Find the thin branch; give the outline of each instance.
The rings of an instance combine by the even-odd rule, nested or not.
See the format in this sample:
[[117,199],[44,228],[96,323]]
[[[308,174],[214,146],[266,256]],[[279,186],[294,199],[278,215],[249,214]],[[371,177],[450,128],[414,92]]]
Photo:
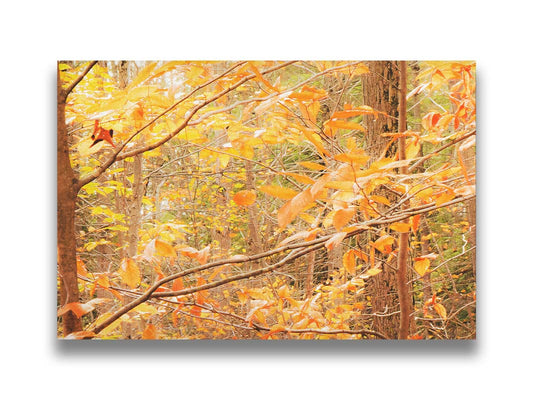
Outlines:
[[422,157],[416,162],[408,168],[408,172],[410,172],[420,165],[422,163],[434,155],[449,147],[466,139],[471,136],[476,134],[476,130],[473,130],[462,136],[453,140],[445,145]]
[[64,89],[63,94],[65,102],[68,96],[79,83],[87,74],[97,63],[99,61],[91,61],[89,64],[79,76],[70,84],[68,88]]

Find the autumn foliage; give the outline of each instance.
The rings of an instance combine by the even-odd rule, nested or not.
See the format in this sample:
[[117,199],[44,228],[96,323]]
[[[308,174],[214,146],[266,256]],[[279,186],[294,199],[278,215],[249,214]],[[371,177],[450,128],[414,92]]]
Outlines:
[[[364,61],[262,62],[170,62],[59,62],[59,90],[64,92],[65,135],[57,135],[68,147],[69,165],[58,162],[58,168],[73,169],[75,197],[74,237],[59,236],[60,250],[72,246],[74,261],[59,257],[58,294],[58,336],[79,339],[397,339],[376,328],[375,318],[386,319],[403,311],[392,299],[387,313],[373,311],[374,296],[393,297],[379,283],[397,275],[400,234],[408,239],[407,270],[404,282],[411,304],[409,339],[475,339],[475,65],[471,62],[408,62],[406,104],[407,130],[379,132],[386,144],[375,157],[375,139],[367,130],[367,121],[391,116],[364,103],[362,76],[374,73]],[[75,271],[78,294],[65,295],[68,269]],[[65,317],[80,320],[82,329],[72,331],[61,324]],[[398,151],[401,140],[404,156]]]

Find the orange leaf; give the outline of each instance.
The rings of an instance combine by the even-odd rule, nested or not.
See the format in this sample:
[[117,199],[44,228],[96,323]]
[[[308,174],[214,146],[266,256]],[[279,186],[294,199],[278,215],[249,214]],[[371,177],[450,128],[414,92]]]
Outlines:
[[188,246],[189,247],[184,247],[177,250],[181,253],[181,254],[190,258],[196,258],[197,254],[198,254],[198,250],[192,247]]
[[172,291],[179,291],[183,289],[184,287],[183,280],[180,276],[180,278],[175,279],[172,285]]
[[411,225],[408,223],[404,223],[398,222],[390,225],[390,227],[391,229],[401,233],[409,232]]
[[144,331],[143,330],[142,339],[145,340],[152,340],[157,339],[157,331],[155,325],[151,324],[147,324],[147,325]]
[[384,235],[374,242],[373,247],[380,251],[382,253],[387,253],[385,254],[391,253],[392,249],[391,247],[395,240],[392,236],[388,235]]
[[328,97],[327,92],[322,89],[317,89],[306,85],[302,87],[301,92],[293,92],[288,96],[291,98],[303,101],[310,100],[320,100]]
[[430,260],[434,260],[439,257],[438,256],[438,255],[434,253],[430,253],[428,254],[419,256],[419,257],[414,258],[415,261],[418,261],[426,259]]
[[416,233],[418,229],[420,221],[420,214],[416,215],[411,217],[411,225],[413,233]]
[[354,250],[353,249],[346,252],[343,256],[343,264],[345,271],[353,275],[355,274],[355,264],[356,266]]
[[445,308],[442,304],[438,303],[435,303],[433,306],[434,309],[441,318],[446,319],[447,317],[447,313]]
[[311,184],[315,183],[315,181],[309,177],[304,175],[288,172],[284,172],[281,174],[290,176],[293,178],[298,182],[305,184]]
[[248,64],[253,73],[255,74],[259,81],[263,82],[267,87],[274,91],[279,93],[279,90],[277,89],[273,86],[266,80],[258,69],[253,63],[254,62],[248,62]]
[[121,263],[121,268],[120,266],[119,274],[121,277],[123,282],[131,288],[133,289],[137,287],[141,282],[141,273],[139,268],[137,264],[133,259],[129,258],[124,258]]
[[[279,199],[289,200],[299,193],[292,189],[274,185],[265,185],[260,187],[259,186],[259,190],[274,197],[281,198]],[[310,183],[315,183],[312,179]]]
[[95,304],[99,304],[105,302],[110,301],[110,299],[104,298],[97,298],[91,300],[86,303],[82,303],[76,302],[69,303],[59,309],[57,315],[61,316],[65,314],[69,311],[71,311],[79,318],[95,309]]
[[354,255],[366,262],[368,262],[368,256],[360,251],[361,250],[354,249],[352,250]]
[[80,257],[78,255],[77,258],[77,273],[82,276],[87,277],[87,275],[88,273],[84,263]]
[[298,162],[298,164],[306,168],[313,170],[322,170],[326,169],[326,166],[318,163],[308,161],[304,161],[302,162]]
[[348,118],[361,115],[373,115],[377,118],[378,112],[369,106],[364,105],[362,106],[351,109],[342,111],[338,111],[334,113],[331,117],[332,118]]
[[347,234],[346,232],[341,232],[334,234],[329,240],[325,242],[324,246],[330,251],[339,244],[340,244]]
[[351,208],[338,209],[340,210],[335,211],[335,212],[333,216],[333,224],[336,230],[338,231],[348,223],[349,223],[352,218],[355,214],[355,208],[349,207]]
[[313,198],[311,194],[311,190],[308,188],[302,192],[297,195],[289,201],[278,210],[278,223],[281,229],[285,228],[306,206],[313,202]]
[[255,191],[251,190],[245,190],[237,192],[233,197],[233,201],[238,205],[243,206],[248,206],[252,205],[255,201],[256,200],[256,196]]

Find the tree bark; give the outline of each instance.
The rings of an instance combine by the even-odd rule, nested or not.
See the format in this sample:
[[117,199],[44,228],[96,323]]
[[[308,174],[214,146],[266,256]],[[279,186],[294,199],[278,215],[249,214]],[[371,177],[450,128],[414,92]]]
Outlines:
[[[58,68],[57,87],[57,236],[58,273],[60,280],[60,306],[74,302],[79,302],[80,298],[77,277],[76,240],[75,231],[75,212],[78,189],[78,180],[72,168],[70,163],[67,128],[65,118],[65,110],[67,93],[62,87]],[[64,336],[81,329],[81,319],[70,311],[62,316],[62,327]]]
[[[365,115],[364,122],[367,129],[365,150],[370,157],[370,162],[380,159],[385,151],[385,156],[394,157],[394,147],[390,147],[386,150],[388,143],[390,139],[382,136],[382,132],[398,132],[399,76],[399,70],[396,63],[392,61],[370,61],[368,65],[370,72],[362,76],[364,104],[384,113],[388,116],[380,114],[376,117]],[[385,265],[382,272],[371,279],[369,288],[373,314],[373,325],[375,330],[392,338],[397,336],[400,322],[398,313],[399,309],[398,289],[395,271]],[[390,193],[384,190],[380,192],[379,188],[376,193],[387,197],[392,201],[397,199],[390,199]],[[370,236],[369,240],[377,239]]]
[[[400,308],[400,323],[398,339],[407,339],[410,331],[410,326],[412,306],[412,300],[410,294],[408,282],[408,268],[409,236],[409,231],[404,233],[399,234],[397,269],[396,275],[397,279]],[[400,75],[399,119],[399,128],[400,132],[405,132],[407,128],[406,95],[407,95],[407,68],[406,61],[399,61]],[[406,149],[405,137],[398,138],[398,148],[399,160],[405,160],[406,156],[405,147]],[[408,174],[407,165],[400,168],[400,174]],[[405,209],[408,204],[404,204]]]

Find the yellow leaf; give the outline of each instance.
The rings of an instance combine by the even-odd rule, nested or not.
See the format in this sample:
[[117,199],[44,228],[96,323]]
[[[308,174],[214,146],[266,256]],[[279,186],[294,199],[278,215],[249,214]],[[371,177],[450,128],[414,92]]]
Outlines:
[[238,205],[243,206],[248,206],[252,205],[255,201],[256,200],[256,196],[255,191],[251,190],[245,190],[237,192],[233,197],[233,201]]
[[155,249],[157,254],[164,257],[168,257],[173,258],[177,257],[176,251],[174,249],[171,245],[167,243],[157,239],[155,239]]
[[410,223],[404,223],[398,222],[390,225],[390,227],[391,229],[401,233],[409,232],[411,226]]
[[[298,192],[292,189],[274,185],[266,185],[259,187],[259,190],[274,197],[281,198],[279,199],[289,200],[291,199],[298,194]],[[313,180],[312,183],[314,182]]]
[[433,305],[434,309],[441,318],[446,319],[447,317],[447,313],[445,308],[442,304],[438,303],[436,303]]
[[390,200],[383,196],[379,195],[371,195],[370,198],[371,199],[376,202],[379,203],[389,206],[391,205]]
[[443,193],[437,196],[436,195],[435,205],[438,206],[439,206],[452,200],[455,198],[455,193],[450,191],[447,191]]
[[419,142],[415,140],[411,140],[407,146],[405,151],[406,153],[405,158],[408,160],[412,159],[418,156],[420,149],[420,142]]
[[378,274],[382,272],[382,270],[378,268],[372,268],[366,271],[367,276],[368,275],[373,276]]
[[427,259],[423,259],[416,261],[415,260],[414,267],[415,271],[421,276],[424,276],[428,270],[430,265],[430,260],[426,258]]
[[131,288],[134,289],[139,285],[141,281],[141,277],[140,270],[137,264],[133,259],[129,258],[124,258],[121,263],[121,266],[119,272],[123,282]]
[[356,266],[354,250],[353,249],[346,252],[343,256],[343,264],[345,271],[353,275],[355,274],[355,264]]

